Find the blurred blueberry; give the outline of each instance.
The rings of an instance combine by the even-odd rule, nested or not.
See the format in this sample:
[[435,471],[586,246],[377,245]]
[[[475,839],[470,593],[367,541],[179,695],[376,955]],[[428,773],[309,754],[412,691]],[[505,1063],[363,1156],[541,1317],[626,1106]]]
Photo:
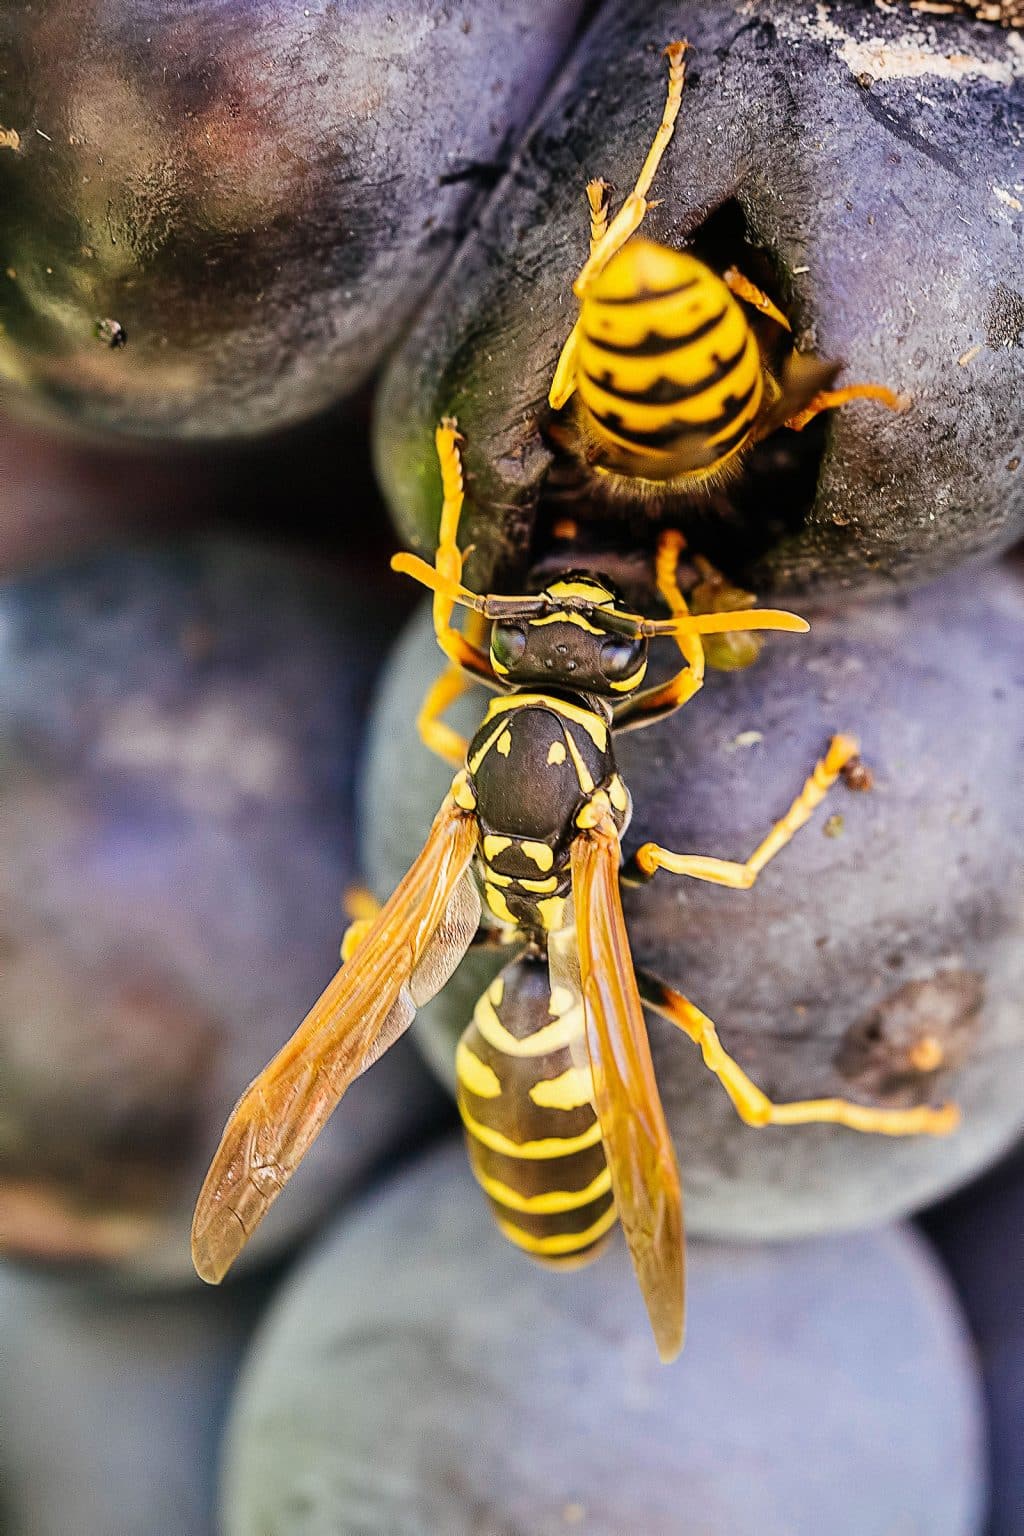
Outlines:
[[990,1174],[925,1214],[921,1222],[950,1272],[976,1342],[988,1410],[991,1457],[991,1513],[985,1536],[1019,1536],[1024,1530],[1024,1149],[1019,1150]]
[[480,196],[505,166],[520,130],[567,47],[584,8],[580,0],[535,0],[527,12],[510,0],[350,0],[344,7],[284,5],[275,0],[167,6],[160,0],[13,0],[0,11],[0,52],[5,60],[0,161],[3,255],[0,265],[0,379],[17,405],[88,430],[112,429],[129,436],[201,439],[265,431],[305,417],[359,388],[397,339],[449,258]]
[[271,1288],[263,1281],[248,1281],[227,1291],[186,1296],[112,1297],[65,1279],[22,1271],[8,1264],[0,1267],[0,1331],[3,1335],[4,1368],[0,1382],[0,1504],[6,1536],[216,1536],[214,1511],[217,1461],[222,1425],[241,1355]]
[[561,1536],[576,1530],[595,1536],[946,1536],[979,1536],[984,1493],[982,1427],[975,1370],[953,1296],[923,1245],[905,1230],[768,1247],[692,1245],[688,1345],[673,1367],[660,1366],[622,1241],[590,1268],[564,1275],[543,1269],[509,1247],[492,1223],[459,1146],[431,1157],[341,1221],[290,1280],[260,1333],[240,1384],[226,1443],[223,1498],[225,1536]]
[[[358,567],[343,574],[293,554],[236,542],[192,540],[171,548],[120,550],[0,588],[0,982],[0,1227],[7,1250],[57,1260],[95,1260],[141,1282],[190,1279],[188,1232],[192,1204],[230,1106],[287,1037],[338,965],[344,887],[355,878],[353,790],[368,694],[393,616],[394,602]],[[406,1042],[358,1084],[246,1255],[257,1260],[309,1229],[385,1155],[414,1138],[437,1116],[438,1094]]]

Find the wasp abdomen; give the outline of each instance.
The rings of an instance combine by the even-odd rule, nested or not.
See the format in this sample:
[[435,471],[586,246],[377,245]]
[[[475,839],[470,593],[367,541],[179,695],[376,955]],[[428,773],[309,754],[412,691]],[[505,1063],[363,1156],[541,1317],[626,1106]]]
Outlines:
[[504,1235],[532,1256],[550,1264],[573,1264],[593,1258],[616,1219],[610,1176],[594,1107],[581,1004],[563,989],[551,990],[546,958],[528,952],[503,970],[478,1003],[473,1020],[461,1039],[456,1056],[458,1103],[466,1131],[471,1165]]
[[724,282],[697,257],[634,238],[611,261],[583,298],[577,384],[580,399],[607,466],[651,478],[668,478],[681,473],[711,472],[745,444],[763,402],[763,367],[757,342],[742,310]]

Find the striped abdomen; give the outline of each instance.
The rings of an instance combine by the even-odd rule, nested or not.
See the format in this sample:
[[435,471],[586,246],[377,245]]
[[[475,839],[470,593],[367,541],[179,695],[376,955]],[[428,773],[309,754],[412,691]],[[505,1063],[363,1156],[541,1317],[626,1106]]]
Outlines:
[[554,1264],[577,1263],[593,1256],[616,1219],[609,1174],[592,1099],[581,1006],[560,989],[551,992],[546,958],[528,952],[506,967],[480,1000],[458,1048],[456,1063],[459,1107],[465,1127],[471,1165],[504,1235],[535,1258]]
[[758,344],[741,307],[720,278],[696,257],[635,238],[615,256],[587,293],[582,305],[577,387],[591,429],[601,448],[601,463],[627,474],[662,480],[682,475],[705,476],[714,472],[746,443],[762,403],[764,376]]

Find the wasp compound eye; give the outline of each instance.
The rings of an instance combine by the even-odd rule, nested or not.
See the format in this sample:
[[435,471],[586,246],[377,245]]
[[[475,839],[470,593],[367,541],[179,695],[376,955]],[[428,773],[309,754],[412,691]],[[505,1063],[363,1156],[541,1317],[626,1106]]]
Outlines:
[[603,641],[600,652],[600,662],[602,673],[611,680],[620,680],[628,677],[637,670],[643,658],[644,646],[642,640],[622,637],[611,637]]
[[523,627],[511,624],[498,624],[493,629],[491,643],[491,653],[497,663],[506,668],[513,668],[522,658],[527,646],[527,634]]

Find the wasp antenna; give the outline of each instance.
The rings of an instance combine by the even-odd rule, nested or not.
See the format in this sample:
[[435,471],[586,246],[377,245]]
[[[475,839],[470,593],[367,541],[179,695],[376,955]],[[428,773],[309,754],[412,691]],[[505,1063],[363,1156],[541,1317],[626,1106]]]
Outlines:
[[697,635],[759,630],[782,631],[805,634],[810,628],[809,622],[799,616],[782,610],[752,609],[731,611],[702,615],[685,615],[669,620],[647,620],[638,622],[637,632],[651,637],[660,636]]
[[667,633],[709,634],[761,630],[807,633],[810,628],[809,623],[800,616],[781,610],[753,609],[731,611],[683,618],[669,622]]
[[391,568],[398,573],[407,575],[432,591],[455,603],[479,611],[483,609],[484,599],[445,576],[434,567],[419,557],[407,552],[399,552],[392,557]]

